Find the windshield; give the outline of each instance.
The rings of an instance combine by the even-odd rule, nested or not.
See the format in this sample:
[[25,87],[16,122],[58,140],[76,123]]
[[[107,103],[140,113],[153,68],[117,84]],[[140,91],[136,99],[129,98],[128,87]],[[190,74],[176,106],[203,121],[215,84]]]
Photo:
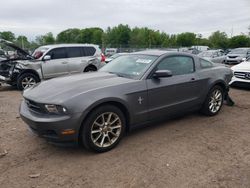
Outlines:
[[111,73],[116,74],[119,76],[121,76],[129,78],[137,79],[141,76],[143,75],[143,74],[158,57],[157,56],[145,55],[134,55],[130,54],[132,55],[124,55],[117,58],[112,61],[108,64],[104,66],[104,67],[99,70],[102,72],[107,72]]
[[45,52],[49,49],[48,48],[41,47],[37,48],[33,53],[32,56],[36,59],[38,59],[43,56],[44,52]]
[[238,49],[234,49],[229,52],[229,54],[246,54],[248,50],[247,49],[239,48]]

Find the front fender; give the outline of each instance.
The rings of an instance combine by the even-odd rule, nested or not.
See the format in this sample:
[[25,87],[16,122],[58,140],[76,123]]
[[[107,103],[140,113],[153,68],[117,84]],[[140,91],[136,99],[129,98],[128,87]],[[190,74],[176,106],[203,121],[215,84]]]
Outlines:
[[110,98],[103,98],[97,101],[96,101],[87,107],[88,108],[83,109],[81,118],[81,122],[82,122],[86,119],[88,114],[96,108],[102,105],[106,104],[119,105],[120,108],[122,106],[123,109],[120,110],[123,110],[121,111],[126,110],[125,114],[123,115],[128,115],[128,118],[127,116],[129,122],[131,121],[130,118],[131,117],[129,113],[130,112],[129,107],[125,101],[125,100],[118,98],[112,97],[108,97]]

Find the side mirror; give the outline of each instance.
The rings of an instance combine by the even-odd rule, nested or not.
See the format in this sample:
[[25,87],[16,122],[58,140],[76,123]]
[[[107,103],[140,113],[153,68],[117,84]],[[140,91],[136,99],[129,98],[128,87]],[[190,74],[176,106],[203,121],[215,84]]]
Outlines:
[[168,70],[158,70],[153,74],[153,78],[157,78],[170,77],[172,76],[172,72]]
[[43,60],[48,61],[46,60],[51,60],[51,56],[49,55],[45,55],[43,59]]

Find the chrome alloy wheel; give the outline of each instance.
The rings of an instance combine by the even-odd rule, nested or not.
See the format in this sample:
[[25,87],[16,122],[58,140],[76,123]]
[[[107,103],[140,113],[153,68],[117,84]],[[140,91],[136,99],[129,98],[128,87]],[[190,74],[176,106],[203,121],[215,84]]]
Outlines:
[[116,142],[120,135],[121,134],[122,124],[121,120],[117,114],[112,112],[107,112],[103,113],[97,117],[91,127],[91,139],[94,144],[99,147],[105,148],[110,146]]
[[21,83],[24,90],[25,89],[26,89],[36,84],[36,80],[32,77],[25,77],[22,81]]
[[213,113],[215,113],[219,111],[222,105],[223,99],[222,93],[221,90],[217,89],[213,91],[210,98],[209,105],[209,110]]

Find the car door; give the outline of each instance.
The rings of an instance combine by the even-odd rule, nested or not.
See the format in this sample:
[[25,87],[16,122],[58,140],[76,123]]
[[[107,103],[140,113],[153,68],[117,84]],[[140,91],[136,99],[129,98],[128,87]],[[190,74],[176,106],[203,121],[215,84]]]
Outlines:
[[84,58],[84,54],[83,47],[67,47],[66,49],[68,58],[69,58],[68,62],[68,66],[70,74],[78,73],[82,72],[86,65],[86,62]]
[[43,75],[45,79],[56,77],[69,74],[68,64],[68,60],[65,48],[63,47],[59,47],[61,48],[55,48],[50,50],[44,57],[48,55],[51,58],[48,60],[44,60],[42,64],[42,69]]
[[191,109],[193,107],[198,104],[200,85],[199,79],[197,77],[195,71],[195,64],[194,59],[190,56],[183,56],[177,55],[175,56],[167,57],[158,63],[155,70],[170,70],[174,74],[170,77],[162,78],[157,79],[157,78],[150,77],[147,79],[148,95],[148,103],[149,115],[150,119],[154,119],[168,115],[174,114]]

